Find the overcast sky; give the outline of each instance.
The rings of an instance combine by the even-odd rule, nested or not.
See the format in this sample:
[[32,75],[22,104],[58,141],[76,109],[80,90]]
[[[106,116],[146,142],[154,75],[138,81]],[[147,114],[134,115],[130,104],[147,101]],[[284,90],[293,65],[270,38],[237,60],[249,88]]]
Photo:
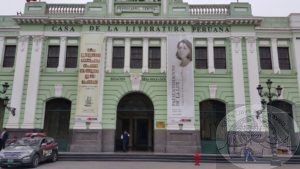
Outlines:
[[[300,0],[239,0],[241,2],[249,2],[252,6],[252,12],[254,16],[287,16],[291,13],[300,13]],[[16,12],[20,11],[23,12],[24,10],[24,5],[26,1],[27,0],[1,0],[2,4],[0,6],[0,15],[16,15]],[[231,2],[236,2],[237,0],[184,0],[184,1],[189,3],[190,4],[228,4]],[[40,0],[49,3],[82,3],[91,2],[94,0]]]

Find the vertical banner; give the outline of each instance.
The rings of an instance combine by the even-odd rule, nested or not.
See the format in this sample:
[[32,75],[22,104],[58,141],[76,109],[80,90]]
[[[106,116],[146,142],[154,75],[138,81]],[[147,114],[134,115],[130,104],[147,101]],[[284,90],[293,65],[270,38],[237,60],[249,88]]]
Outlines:
[[168,129],[176,129],[180,128],[194,130],[194,75],[194,66],[192,58],[193,48],[192,41],[192,37],[180,36],[168,36],[168,63],[167,70],[168,104]]
[[79,63],[78,87],[77,98],[77,104],[76,111],[75,124],[74,128],[84,128],[96,123],[100,121],[98,114],[99,110],[100,75],[102,56],[104,53],[102,49],[104,38],[103,34],[83,34],[81,38],[80,56]]

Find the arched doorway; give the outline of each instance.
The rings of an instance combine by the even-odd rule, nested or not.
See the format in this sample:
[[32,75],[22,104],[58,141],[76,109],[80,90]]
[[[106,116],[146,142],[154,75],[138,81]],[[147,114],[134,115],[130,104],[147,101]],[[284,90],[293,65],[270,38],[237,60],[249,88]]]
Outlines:
[[2,131],[4,119],[5,110],[4,101],[3,99],[0,99],[0,128]]
[[[296,142],[294,123],[292,106],[290,103],[283,101],[277,100],[271,102],[270,106],[268,106],[269,130],[270,132],[274,131],[275,136],[277,137],[277,141],[278,153],[287,154],[291,151],[294,152],[296,151],[298,145]],[[270,117],[272,114],[272,118]]]
[[59,151],[68,151],[69,133],[70,115],[71,109],[71,101],[61,98],[55,98],[57,99],[52,99],[46,102],[46,106],[44,122],[44,132],[46,132],[48,136],[55,138],[59,145]]
[[122,149],[120,136],[123,131],[126,130],[130,133],[129,150],[136,151],[153,151],[153,126],[154,108],[152,102],[149,97],[141,93],[135,92],[126,95],[122,98],[118,104],[117,111],[117,115],[115,139],[115,151],[121,151]]
[[215,100],[207,100],[205,101],[200,102],[200,125],[201,149],[202,153],[207,154],[219,154],[217,153],[227,154],[228,152],[228,148],[227,146],[223,147],[219,147],[216,145],[227,145],[226,142],[227,125],[221,125],[223,126],[218,128],[220,122],[225,122],[221,120],[224,120],[226,117],[226,105],[222,102]]

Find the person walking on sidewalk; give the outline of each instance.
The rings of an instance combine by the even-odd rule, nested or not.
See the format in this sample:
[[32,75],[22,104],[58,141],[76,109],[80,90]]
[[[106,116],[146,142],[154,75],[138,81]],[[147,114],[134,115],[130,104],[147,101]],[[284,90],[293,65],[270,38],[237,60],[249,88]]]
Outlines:
[[246,162],[248,162],[251,158],[251,160],[256,161],[256,158],[254,156],[253,151],[246,143],[244,150],[245,163]]

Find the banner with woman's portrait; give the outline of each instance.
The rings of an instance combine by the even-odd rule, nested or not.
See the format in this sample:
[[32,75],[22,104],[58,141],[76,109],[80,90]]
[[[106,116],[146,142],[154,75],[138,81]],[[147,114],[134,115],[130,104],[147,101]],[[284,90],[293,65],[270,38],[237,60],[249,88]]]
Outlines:
[[180,36],[168,36],[168,59],[167,73],[168,95],[168,129],[177,129],[182,126],[184,130],[185,129],[194,129],[194,75],[193,71],[194,67],[192,56],[193,51],[192,38],[184,36]]

